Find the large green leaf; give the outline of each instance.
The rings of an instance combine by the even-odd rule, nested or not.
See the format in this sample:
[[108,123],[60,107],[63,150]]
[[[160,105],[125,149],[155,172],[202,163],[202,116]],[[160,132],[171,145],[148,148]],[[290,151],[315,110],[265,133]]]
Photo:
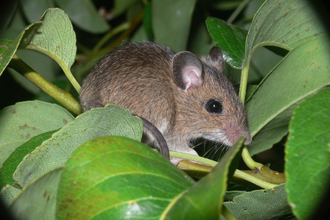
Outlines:
[[50,138],[51,136],[55,131],[50,131],[38,135],[32,138],[17,148],[16,149],[3,164],[3,165],[0,169],[0,189],[4,187],[7,183],[13,185],[14,183],[12,176],[18,165],[26,155],[30,153],[44,141]]
[[75,118],[66,110],[58,105],[37,101],[28,101],[15,104],[15,105],[7,107],[0,111],[0,167],[3,163],[17,147],[21,145],[35,136],[43,133],[61,128]]
[[223,204],[237,219],[257,220],[264,219],[262,220],[273,219],[278,219],[288,215],[292,215],[291,208],[287,202],[287,198],[284,184],[279,186],[273,189],[261,190],[255,190],[251,192],[239,193],[240,195],[236,192],[231,192],[228,194],[232,193],[238,195],[230,199],[233,201],[228,201]]
[[196,0],[188,0],[190,1],[182,0],[166,0],[168,1],[160,0],[154,0],[152,4],[152,16],[153,28],[156,41],[160,43],[170,47],[176,52],[186,50],[193,12],[195,7]]
[[69,16],[73,23],[79,27],[80,28],[88,32],[95,34],[103,33],[109,30],[109,26],[105,20],[99,15],[97,10],[91,0],[79,0],[81,1],[73,0],[55,0],[55,1]]
[[112,135],[123,136],[131,138],[140,141],[142,137],[143,127],[141,119],[131,114],[130,111],[114,105],[109,105],[104,108],[97,108],[79,115],[76,119],[62,128],[35,150],[25,158],[18,167],[14,175],[14,179],[19,186],[24,187],[38,177],[57,167],[64,165],[75,149],[84,143],[96,137]]
[[[5,39],[0,39],[0,75],[7,66],[18,49],[24,49],[26,48],[35,50],[44,53],[44,54],[35,54],[30,51],[21,51],[18,55],[22,55],[23,60],[27,60],[32,67],[36,67],[35,70],[43,74],[43,76],[49,80],[57,69],[52,67],[50,72],[49,70],[50,66],[54,64],[50,58],[57,62],[66,74],[70,74],[70,68],[74,61],[76,53],[76,43],[75,34],[68,16],[60,9],[49,9],[44,14],[40,21],[30,25],[24,29],[24,31],[19,34],[14,41]],[[40,90],[35,87],[36,86],[29,82],[22,76],[17,73],[13,70],[15,79],[31,92],[35,93]],[[77,82],[72,82],[76,88],[77,86]],[[35,64],[36,59],[39,63],[39,66]],[[26,53],[30,57],[25,57]],[[45,54],[47,56],[39,56]],[[34,59],[29,58],[32,56]],[[48,71],[44,70],[48,68]]]
[[177,197],[172,203],[168,209],[164,214],[166,219],[214,219],[216,220],[220,218],[221,210],[223,202],[227,187],[228,174],[231,163],[235,156],[239,151],[245,139],[241,138],[234,146],[229,149],[221,159],[219,163],[213,169],[209,174],[198,182],[186,192]]
[[31,32],[25,35],[23,40],[20,46],[21,49],[26,48],[36,50],[43,53],[52,58],[60,65],[62,69],[69,69],[72,65],[75,59],[76,53],[76,37],[71,22],[66,14],[60,9],[56,8],[54,9],[50,9],[46,11],[41,19],[42,24],[35,32]]
[[246,55],[243,66],[247,66],[251,59],[253,53],[258,47],[265,46],[274,46],[283,48],[290,51],[301,43],[322,33],[325,33],[325,29],[320,21],[318,16],[307,0],[288,1],[286,0],[267,0],[258,11],[255,16],[248,34],[246,44]]
[[249,122],[251,133],[255,140],[250,147],[252,155],[270,148],[275,143],[279,141],[288,131],[288,124],[293,111],[298,103],[321,88],[330,84],[330,72],[329,68],[330,64],[329,54],[330,48],[329,40],[327,35],[320,35],[301,44],[287,55],[271,73],[267,78],[260,86],[246,105],[249,117]]
[[330,88],[327,88],[300,104],[294,112],[289,128],[290,132],[286,148],[286,167],[285,171],[287,178],[286,188],[288,193],[288,200],[293,209],[294,214],[300,219],[308,219],[315,209],[320,203],[320,201],[326,193],[329,186],[330,160],[330,153],[329,149],[330,143]]
[[206,24],[210,35],[215,42],[217,46],[221,48],[225,61],[233,67],[238,69],[242,68],[243,62],[245,55],[245,43],[246,39],[247,31],[239,27],[233,25],[227,24],[225,21],[210,17],[206,19]]
[[66,164],[65,170],[63,171],[58,193],[57,214],[57,219],[159,219],[166,208],[176,196],[191,187],[194,182],[191,178],[168,161],[145,145],[130,139],[122,137],[101,137],[88,142],[73,152],[72,156]]
[[[248,113],[251,133],[254,138],[249,150],[252,155],[268,149],[274,144],[282,139],[284,135],[288,133],[288,124],[293,111],[299,102],[322,87],[330,83],[330,72],[327,67],[329,64],[329,43],[326,35],[318,36],[325,31],[314,11],[310,8],[305,0],[293,1],[277,1],[269,0],[263,4],[255,16],[248,35],[246,45],[246,57],[243,65],[247,66],[253,53],[258,47],[270,45],[284,48],[291,51],[265,78],[249,98],[246,106]],[[321,43],[322,47],[317,46]]]
[[22,191],[11,204],[9,207],[9,210],[13,215],[16,219],[33,220],[40,219],[55,220],[56,204],[57,192],[58,186],[63,168],[60,167],[45,174],[32,183],[25,187]]

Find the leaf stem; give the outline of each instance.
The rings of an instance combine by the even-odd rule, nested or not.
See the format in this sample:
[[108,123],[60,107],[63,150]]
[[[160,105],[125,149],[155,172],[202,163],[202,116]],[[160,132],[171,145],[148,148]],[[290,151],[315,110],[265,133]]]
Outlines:
[[9,62],[9,67],[10,67],[18,72],[38,87],[43,91],[55,99],[64,106],[68,109],[76,114],[80,114],[81,112],[81,107],[79,103],[70,93],[59,88],[47,80],[45,78],[35,71],[16,55],[14,55],[14,56],[10,63]]
[[81,88],[81,87],[73,75],[70,69],[67,65],[62,65],[59,63],[60,66],[72,85],[74,87],[78,94],[80,94]]
[[[236,170],[233,177],[243,179],[260,187],[263,188],[267,189],[276,187],[277,185],[260,179],[254,176],[244,172],[240,170]],[[215,161],[205,158],[194,155],[192,155],[184,153],[170,151],[170,156],[172,157],[179,158],[181,159],[194,161],[202,164],[208,166],[215,167],[218,163]],[[201,171],[205,172],[208,169],[202,169]],[[262,164],[254,163],[258,165],[259,167],[259,165],[263,166]],[[246,153],[250,156],[248,152]],[[255,167],[252,168],[255,169]]]
[[25,48],[35,50],[43,53],[50,57],[56,62],[57,62],[59,66],[60,66],[67,77],[72,85],[74,87],[78,94],[80,94],[81,87],[73,75],[70,69],[66,63],[60,58],[56,55],[40,47],[35,46],[35,45],[30,44]]
[[275,186],[279,186],[277,184],[273,184],[257,178],[240,170],[236,170],[234,174],[234,177],[243,179],[256,185],[266,189],[271,189],[277,187]]
[[261,169],[262,166],[263,168],[263,164],[259,163],[254,161],[249,153],[249,152],[246,146],[245,145],[242,151],[242,158],[246,165],[252,170],[257,169]]
[[245,102],[247,87],[248,78],[249,66],[251,64],[247,64],[249,65],[245,67],[243,63],[241,78],[239,92],[239,97],[243,105],[245,104]]
[[125,23],[119,25],[110,31],[105,35],[102,38],[95,46],[92,50],[92,52],[95,52],[99,50],[110,38],[119,33],[129,28],[130,27],[130,23],[129,22],[125,22]]
[[228,19],[227,22],[227,23],[231,24],[236,18],[243,9],[248,3],[251,0],[244,0],[235,10]]
[[[244,106],[245,102],[247,88],[248,74],[250,63],[249,61],[246,67],[243,63],[240,86],[239,93],[239,97]],[[242,158],[248,167],[253,170],[254,169],[259,168],[259,169],[264,165],[260,163],[254,161],[250,155],[246,146],[243,149],[242,154]]]
[[[143,8],[139,13],[135,16],[130,24],[130,27],[127,29],[117,38],[108,46],[96,52],[97,54],[101,54],[103,56],[109,52],[109,50],[110,50],[116,47],[121,44],[124,39],[125,39],[137,28],[138,24],[140,24],[143,18],[144,12]],[[90,56],[89,56],[85,59],[88,60],[90,59]],[[94,53],[92,53],[91,56],[94,57]]]
[[194,161],[205,165],[207,166],[211,166],[213,167],[217,165],[217,162],[212,160],[195,155],[185,153],[170,151],[170,157],[179,158],[181,159]]
[[95,60],[98,60],[103,57],[112,50],[122,43],[122,41],[128,37],[138,26],[141,22],[143,18],[144,12],[144,10],[141,10],[133,19],[130,23],[130,27],[128,28],[123,32],[109,45],[96,51],[96,50],[90,53],[84,57],[84,59],[86,63],[76,74],[77,78],[81,78],[84,73],[90,69],[95,65]]

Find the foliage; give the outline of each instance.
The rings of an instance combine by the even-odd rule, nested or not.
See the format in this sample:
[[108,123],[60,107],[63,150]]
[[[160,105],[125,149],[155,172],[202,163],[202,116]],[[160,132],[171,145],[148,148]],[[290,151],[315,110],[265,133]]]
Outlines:
[[[106,2],[85,0],[51,0],[47,1],[21,0],[18,8],[12,7],[14,17],[7,17],[9,25],[0,35],[0,75],[12,74],[24,88],[43,100],[25,101],[7,106],[0,111],[0,174],[1,196],[8,208],[17,218],[32,219],[120,219],[124,218],[173,219],[281,219],[294,216],[299,219],[307,219],[313,212],[325,192],[329,181],[330,161],[330,105],[330,78],[329,39],[315,12],[305,0],[293,1],[278,0],[252,1],[241,11],[248,1],[183,1],[162,0],[144,1],[136,0],[124,1],[116,0],[107,5],[112,11],[100,6]],[[143,129],[141,120],[125,109],[112,105],[82,113],[76,98],[80,91],[79,84],[98,59],[124,42],[135,42],[153,40],[171,47],[175,51],[189,50],[199,55],[206,55],[214,43],[222,49],[230,78],[240,82],[239,95],[247,110],[253,143],[242,151],[243,159],[251,171],[236,170],[244,138],[226,152],[218,163],[216,154],[209,155],[211,159],[171,152],[171,156],[188,160],[179,163],[180,170],[153,150],[140,143]],[[253,160],[250,155],[261,159],[260,153],[264,153],[271,149],[278,149],[285,144],[285,168],[283,173],[276,172]],[[228,21],[221,11],[232,15]],[[50,95],[45,97],[38,88]],[[53,84],[62,84],[62,90]],[[259,10],[251,12],[253,7]],[[189,159],[200,163],[194,164]]]

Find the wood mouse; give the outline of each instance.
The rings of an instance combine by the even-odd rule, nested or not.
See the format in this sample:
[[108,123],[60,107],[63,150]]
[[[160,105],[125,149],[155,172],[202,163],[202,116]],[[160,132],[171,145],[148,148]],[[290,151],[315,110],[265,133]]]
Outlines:
[[224,62],[222,52],[219,47],[214,46],[207,57],[199,58],[191,52],[186,51],[175,53],[169,48],[155,43],[145,42],[120,46],[100,60],[83,81],[80,96],[80,101],[84,111],[111,103],[130,109],[133,114],[143,117],[156,126],[163,135],[171,151],[182,152],[197,155],[196,151],[188,146],[190,140],[202,137],[208,140],[222,143],[231,147],[243,134],[247,137],[244,144],[248,145],[252,141],[248,125],[246,113],[231,83],[223,73]]

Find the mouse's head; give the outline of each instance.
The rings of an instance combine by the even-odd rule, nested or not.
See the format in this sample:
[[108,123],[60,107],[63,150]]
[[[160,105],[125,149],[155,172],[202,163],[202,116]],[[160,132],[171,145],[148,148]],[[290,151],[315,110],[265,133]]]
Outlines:
[[173,79],[177,89],[177,98],[176,103],[177,107],[176,120],[176,131],[181,133],[188,140],[195,138],[202,137],[206,139],[222,143],[226,145],[231,146],[238,141],[241,136],[246,135],[247,137],[244,143],[247,145],[251,143],[251,137],[248,125],[246,112],[235,91],[232,85],[225,75],[222,73],[224,64],[221,50],[217,47],[213,47],[207,57],[200,58],[189,52],[182,52],[178,53],[173,57],[172,66]]

